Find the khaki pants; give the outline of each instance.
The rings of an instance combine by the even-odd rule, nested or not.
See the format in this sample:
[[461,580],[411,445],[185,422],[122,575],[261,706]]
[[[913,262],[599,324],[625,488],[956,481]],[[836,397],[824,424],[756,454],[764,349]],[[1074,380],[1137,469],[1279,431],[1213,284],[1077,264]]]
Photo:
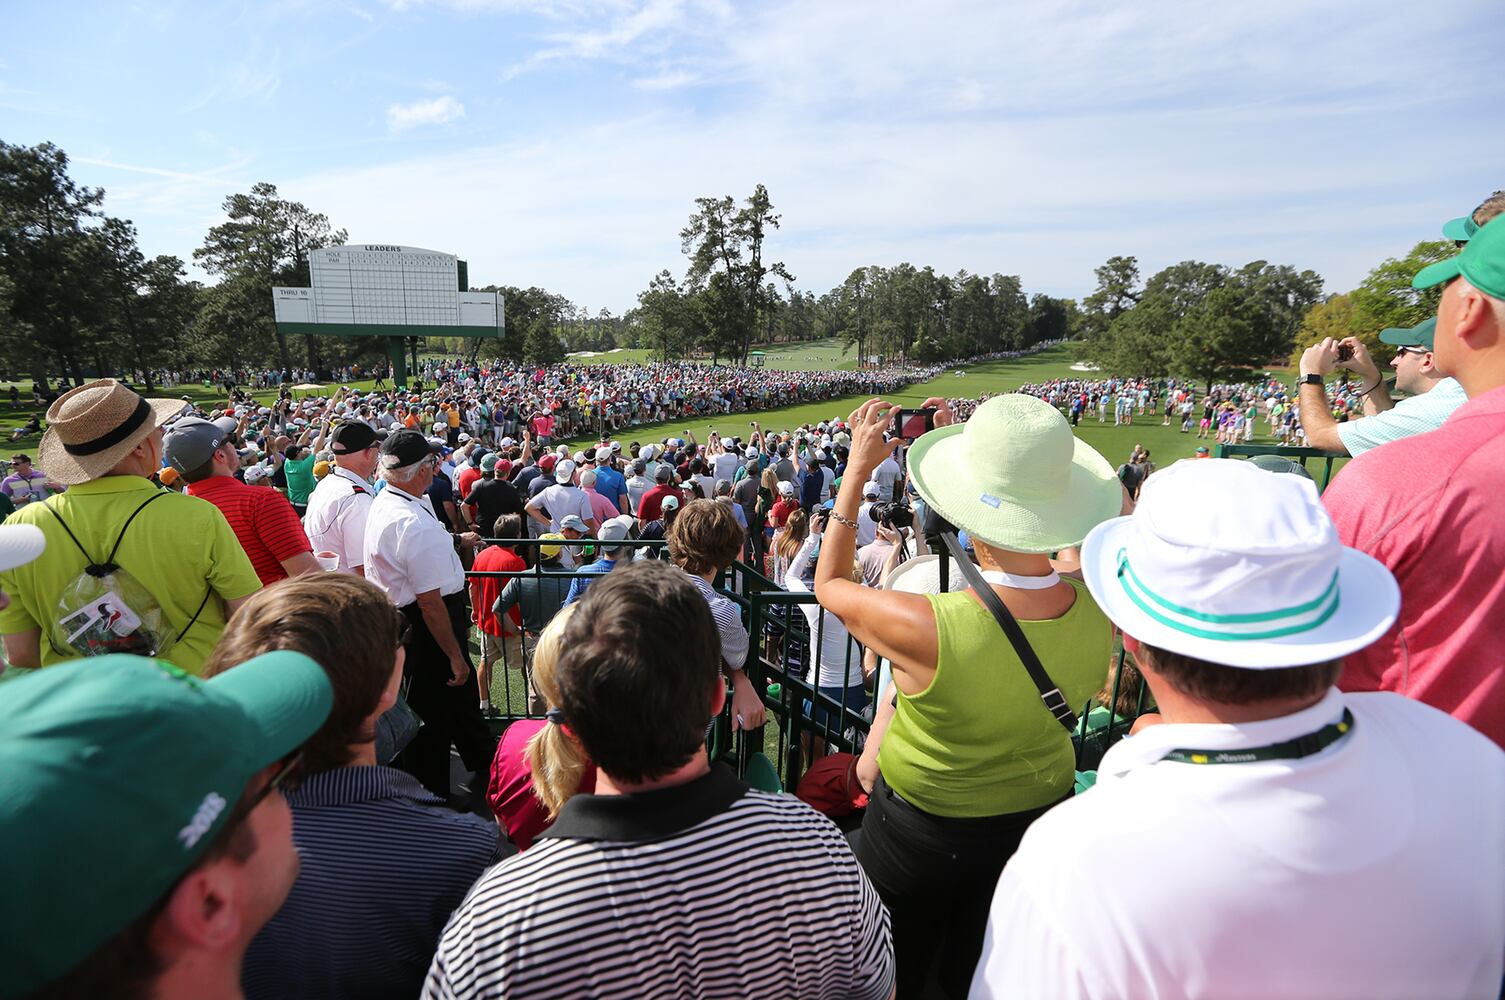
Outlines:
[[526,666],[521,633],[505,636],[496,636],[480,630],[481,665],[477,676],[488,701],[493,665],[501,660],[507,670],[523,671],[527,696],[528,711],[533,714],[541,714],[546,707],[532,684],[531,673]]

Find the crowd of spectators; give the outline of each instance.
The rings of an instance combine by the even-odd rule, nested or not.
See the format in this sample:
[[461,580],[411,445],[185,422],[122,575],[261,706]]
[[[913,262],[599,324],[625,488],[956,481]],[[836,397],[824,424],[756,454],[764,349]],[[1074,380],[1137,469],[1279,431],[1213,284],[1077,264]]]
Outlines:
[[[1,992],[24,997],[1101,996],[1492,997],[1505,975],[1505,644],[1505,532],[1492,502],[1505,487],[1505,228],[1477,213],[1449,224],[1462,249],[1414,278],[1442,294],[1434,328],[1402,334],[1466,399],[1424,431],[1390,419],[1320,496],[1311,479],[1238,460],[1185,461],[1157,471],[1142,449],[1118,470],[1072,433],[1073,422],[1183,417],[1210,405],[1208,433],[1245,434],[1224,412],[1270,420],[1284,397],[1271,385],[1191,387],[1164,380],[1069,380],[957,405],[930,398],[934,428],[913,434],[878,397],[843,418],[782,431],[634,441],[592,404],[599,443],[574,451],[558,443],[569,378],[520,371],[518,426],[471,414],[508,376],[456,372],[430,397],[337,396],[193,414],[105,379],[68,391],[51,405],[37,463],[64,492],[33,496],[0,526],[0,631],[8,664],[28,670],[0,684]],[[769,709],[742,603],[719,584],[738,559],[771,574],[800,604],[812,722],[830,700],[872,719],[853,772],[866,808],[848,834],[797,796],[754,790],[708,751],[708,719],[757,733]],[[1075,769],[1075,709],[1097,693],[1120,642],[1154,706],[1102,758],[1090,789]],[[593,379],[625,393],[627,421],[657,417],[667,384],[631,366]],[[486,700],[517,671],[532,709],[495,739]],[[686,393],[675,405],[738,406],[751,386]],[[281,474],[279,490],[251,486],[266,452]],[[1314,369],[1294,408],[1327,407]],[[1337,346],[1322,344],[1302,364],[1320,370]]]

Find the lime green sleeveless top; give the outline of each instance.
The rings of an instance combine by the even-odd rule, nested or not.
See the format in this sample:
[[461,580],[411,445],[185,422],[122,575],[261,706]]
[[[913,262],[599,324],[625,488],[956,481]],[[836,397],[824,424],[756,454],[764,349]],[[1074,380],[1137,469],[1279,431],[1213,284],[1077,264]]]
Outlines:
[[[915,696],[899,695],[898,706],[879,753],[879,765],[886,782],[906,801],[934,815],[957,818],[993,816],[1037,808],[1055,802],[1073,789],[1075,752],[1069,734],[1044,706],[1037,690],[1008,640],[988,610],[964,592],[929,595],[937,626],[939,658],[931,685]],[[1059,619],[1019,622],[1043,666],[1075,711],[1104,686],[1113,645],[1109,622],[1080,581],[1066,580],[1077,591],[1074,605]]]

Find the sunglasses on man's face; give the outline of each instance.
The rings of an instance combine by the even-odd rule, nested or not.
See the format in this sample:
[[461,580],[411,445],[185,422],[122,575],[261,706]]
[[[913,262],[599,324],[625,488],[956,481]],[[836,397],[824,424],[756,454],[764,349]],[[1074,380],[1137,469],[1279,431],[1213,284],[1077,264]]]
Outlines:
[[248,816],[274,791],[289,791],[296,788],[297,783],[290,778],[303,757],[302,750],[296,751],[285,758],[266,785],[254,795],[250,797],[238,811],[241,818]]
[[1429,353],[1427,349],[1417,346],[1406,346],[1397,348],[1397,355],[1405,355],[1407,354],[1422,355]]

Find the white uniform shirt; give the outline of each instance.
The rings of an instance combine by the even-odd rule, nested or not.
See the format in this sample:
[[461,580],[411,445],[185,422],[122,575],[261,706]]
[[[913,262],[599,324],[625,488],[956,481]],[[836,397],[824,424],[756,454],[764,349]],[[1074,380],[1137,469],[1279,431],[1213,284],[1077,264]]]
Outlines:
[[464,570],[454,546],[453,537],[439,522],[426,495],[413,496],[389,483],[373,501],[367,522],[363,548],[366,577],[386,592],[394,605],[402,607],[414,602],[418,594],[438,589],[442,597],[458,592],[465,586]]
[[372,485],[348,470],[335,465],[310,494],[303,522],[305,531],[315,553],[326,551],[334,552],[339,558],[338,570],[349,571],[364,564],[364,542],[366,525],[373,498]]
[[[1037,819],[1001,876],[992,904],[984,948],[972,985],[972,997],[1324,998],[1495,997],[1500,990],[1505,924],[1505,753],[1480,733],[1428,706],[1391,693],[1341,694],[1334,689],[1318,704],[1289,716],[1245,725],[1155,725],[1111,748],[1102,761],[1096,786]],[[1162,760],[1174,748],[1243,749],[1295,739],[1339,720],[1346,703],[1356,720],[1346,737],[1312,757],[1251,763],[1200,765]]]

